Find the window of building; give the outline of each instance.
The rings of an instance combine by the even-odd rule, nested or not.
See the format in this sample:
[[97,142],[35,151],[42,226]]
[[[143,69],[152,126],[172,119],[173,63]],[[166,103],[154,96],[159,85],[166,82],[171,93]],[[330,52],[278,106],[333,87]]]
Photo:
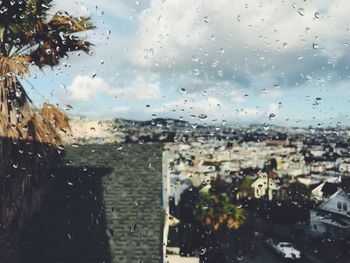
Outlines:
[[343,209],[344,211],[348,211],[348,204],[344,202],[343,205]]
[[342,202],[338,201],[337,204],[337,209],[340,210],[342,209]]

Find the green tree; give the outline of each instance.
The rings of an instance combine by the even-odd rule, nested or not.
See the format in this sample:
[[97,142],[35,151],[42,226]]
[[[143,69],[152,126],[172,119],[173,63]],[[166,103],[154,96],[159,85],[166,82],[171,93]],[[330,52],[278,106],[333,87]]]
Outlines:
[[244,222],[246,217],[244,209],[238,207],[232,203],[232,201],[226,193],[214,193],[209,190],[201,192],[199,200],[199,212],[198,214],[203,224],[211,227],[215,231],[222,227],[226,227],[230,229],[238,229]]
[[[232,203],[234,202],[227,193],[217,191],[215,187],[210,188],[206,187],[200,192],[198,206],[198,218],[202,224],[203,228],[202,239],[203,239],[200,251],[200,259],[202,263],[220,263],[224,261],[224,257],[221,249],[220,242],[218,237],[220,236],[219,232],[230,230],[238,230],[246,220],[246,211]],[[218,181],[212,181],[212,187],[216,182]]]

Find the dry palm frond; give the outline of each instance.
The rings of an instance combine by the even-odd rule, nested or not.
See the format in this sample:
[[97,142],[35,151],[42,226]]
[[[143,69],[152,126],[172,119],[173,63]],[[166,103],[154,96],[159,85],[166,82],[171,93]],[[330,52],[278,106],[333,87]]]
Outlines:
[[4,76],[2,83],[0,80],[0,95],[6,103],[5,102],[0,104],[0,135],[8,138],[32,141],[36,141],[57,146],[63,143],[60,137],[61,131],[68,132],[70,131],[69,120],[67,116],[56,107],[47,103],[44,104],[41,115],[34,114],[30,106],[30,101],[27,97],[23,88],[15,77],[11,76]]
[[48,123],[58,130],[70,131],[69,119],[68,116],[61,111],[56,107],[50,104],[46,103],[44,103],[42,110],[42,116],[44,123]]
[[7,135],[8,128],[7,123],[4,116],[1,113],[0,115],[0,137],[6,137]]
[[78,17],[78,18],[71,16],[66,13],[61,12],[57,12],[52,18],[49,23],[50,27],[54,28],[58,31],[63,32],[66,34],[81,32],[88,30],[94,29],[95,27],[91,24],[90,19],[89,17]]
[[16,140],[35,141],[43,143],[49,144],[56,147],[62,144],[61,135],[61,131],[65,132],[70,131],[70,127],[68,121],[68,117],[63,113],[53,106],[47,105],[45,110],[43,109],[43,116],[37,116],[33,114],[25,118],[19,123],[16,125],[8,126],[10,125],[2,125],[7,122],[4,117],[0,115],[0,137],[4,137],[9,138]]
[[11,74],[15,76],[17,75],[21,76],[27,74],[29,71],[29,63],[31,59],[29,55],[17,55],[10,57],[0,56],[0,76],[3,77],[7,76],[7,75]]
[[30,55],[30,60],[36,64],[37,66],[41,68],[46,65],[53,66],[58,65],[60,59],[68,55],[68,52],[80,51],[89,52],[91,44],[90,42],[72,37],[69,37],[64,40],[63,41],[60,37],[56,37],[49,41],[43,43],[43,45],[34,51]]

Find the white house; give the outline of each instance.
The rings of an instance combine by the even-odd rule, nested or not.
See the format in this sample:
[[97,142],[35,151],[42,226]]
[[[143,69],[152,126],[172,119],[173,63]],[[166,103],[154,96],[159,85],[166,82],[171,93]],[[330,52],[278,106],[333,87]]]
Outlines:
[[321,235],[322,234],[328,234],[334,237],[338,237],[346,235],[350,235],[350,197],[344,190],[340,189],[335,193],[327,200],[322,203],[318,208],[314,210],[310,210],[310,230],[315,234]]
[[256,180],[252,183],[251,187],[253,188],[254,196],[255,198],[259,199],[265,196],[268,191],[268,199],[271,200],[276,196],[278,191],[280,188],[276,183],[273,178],[268,178],[267,174],[265,173],[261,173]]

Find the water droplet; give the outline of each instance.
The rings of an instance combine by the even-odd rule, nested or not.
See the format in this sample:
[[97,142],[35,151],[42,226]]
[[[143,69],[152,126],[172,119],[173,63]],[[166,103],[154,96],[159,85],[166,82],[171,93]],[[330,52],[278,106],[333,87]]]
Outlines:
[[113,230],[111,229],[107,229],[106,232],[106,234],[108,238],[112,238],[114,234]]
[[199,57],[195,55],[194,54],[191,58],[193,62],[198,63],[199,59]]
[[319,19],[321,15],[320,14],[319,12],[315,12],[315,14],[314,15],[316,19]]
[[58,149],[62,151],[65,150],[65,146],[64,145],[60,145],[59,144]]
[[198,118],[202,119],[206,119],[207,117],[207,115],[203,113],[199,115]]
[[211,65],[212,68],[214,68],[218,66],[219,62],[218,60],[215,60]]
[[201,255],[204,255],[206,252],[206,248],[201,248],[198,253]]
[[269,128],[269,124],[268,123],[264,123],[263,126],[263,128],[266,132]]
[[64,110],[68,110],[66,111],[71,110],[74,108],[69,104],[66,104],[64,105],[63,106]]
[[314,48],[312,49],[318,49],[319,48],[319,44],[317,43],[313,43],[312,47]]
[[301,16],[304,16],[305,12],[304,8],[300,8],[299,7],[298,12]]
[[287,44],[288,45],[285,41],[283,44],[283,48],[287,48]]
[[315,128],[314,127],[310,125],[308,128],[309,132],[311,133],[315,133]]
[[193,70],[193,74],[196,76],[200,75],[200,70],[196,68],[196,69]]
[[15,94],[17,98],[20,98],[22,96],[22,92],[20,90],[16,90]]

